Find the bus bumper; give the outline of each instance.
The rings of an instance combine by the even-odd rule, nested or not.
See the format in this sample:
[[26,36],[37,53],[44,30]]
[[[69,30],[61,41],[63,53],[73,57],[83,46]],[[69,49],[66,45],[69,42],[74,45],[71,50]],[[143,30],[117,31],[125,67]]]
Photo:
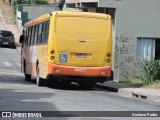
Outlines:
[[62,75],[69,76],[86,76],[90,77],[88,76],[93,77],[110,77],[111,71],[111,66],[99,67],[84,67],[70,66],[58,65],[50,63],[48,65],[48,74],[53,75],[60,75],[64,76]]

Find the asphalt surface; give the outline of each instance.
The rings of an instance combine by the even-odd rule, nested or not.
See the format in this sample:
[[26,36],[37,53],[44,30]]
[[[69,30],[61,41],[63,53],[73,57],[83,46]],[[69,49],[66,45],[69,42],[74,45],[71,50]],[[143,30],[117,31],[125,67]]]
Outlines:
[[[160,104],[153,102],[149,100],[142,100],[131,98],[120,97],[117,93],[107,91],[102,89],[96,88],[92,90],[83,90],[79,88],[77,84],[73,84],[68,86],[64,86],[60,83],[58,86],[46,87],[37,87],[35,83],[35,78],[30,82],[26,82],[24,79],[24,75],[20,71],[20,55],[17,49],[5,48],[0,48],[0,111],[56,111],[60,111],[58,112],[65,111],[160,111]],[[72,120],[79,119],[88,120],[92,119],[97,120],[105,119],[109,120],[116,119],[128,120],[128,118],[103,118],[99,117],[89,118],[91,117],[83,118],[85,117],[77,118],[59,118],[59,117],[55,119],[62,120]],[[9,119],[13,120],[17,120],[17,118],[0,118],[0,120]],[[40,119],[49,120],[53,120],[53,118],[37,118]],[[142,120],[147,118],[137,118]],[[27,119],[26,117],[22,119]],[[130,119],[135,119],[134,117]],[[150,117],[146,119],[151,119]],[[153,118],[158,119],[159,118]]]

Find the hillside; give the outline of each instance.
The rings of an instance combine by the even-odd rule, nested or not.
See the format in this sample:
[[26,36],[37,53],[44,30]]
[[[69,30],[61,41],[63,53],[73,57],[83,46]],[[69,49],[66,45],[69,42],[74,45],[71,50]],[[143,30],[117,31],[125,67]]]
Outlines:
[[4,2],[3,0],[0,0],[0,9],[4,18],[5,22],[8,24],[14,24],[14,20],[13,11],[11,8],[11,7],[8,2]]

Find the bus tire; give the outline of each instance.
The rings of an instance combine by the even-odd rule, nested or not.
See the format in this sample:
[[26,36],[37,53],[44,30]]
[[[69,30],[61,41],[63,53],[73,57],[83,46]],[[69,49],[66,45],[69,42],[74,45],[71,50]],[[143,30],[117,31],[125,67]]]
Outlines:
[[37,86],[44,86],[45,84],[44,80],[45,82],[45,80],[39,77],[39,65],[37,65],[36,70],[36,80]]
[[25,81],[31,81],[31,75],[27,74],[26,73],[26,65],[24,60],[24,71],[25,77]]
[[46,81],[46,86],[48,87],[52,87],[53,83],[51,78],[47,78]]
[[31,81],[31,75],[27,74],[25,74],[25,81]]

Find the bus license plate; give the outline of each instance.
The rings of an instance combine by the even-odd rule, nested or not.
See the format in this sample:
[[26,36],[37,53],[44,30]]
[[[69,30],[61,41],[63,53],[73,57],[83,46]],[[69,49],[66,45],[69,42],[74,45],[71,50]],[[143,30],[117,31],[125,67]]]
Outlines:
[[86,54],[81,53],[77,53],[79,54],[76,54],[76,58],[86,58],[87,57]]

